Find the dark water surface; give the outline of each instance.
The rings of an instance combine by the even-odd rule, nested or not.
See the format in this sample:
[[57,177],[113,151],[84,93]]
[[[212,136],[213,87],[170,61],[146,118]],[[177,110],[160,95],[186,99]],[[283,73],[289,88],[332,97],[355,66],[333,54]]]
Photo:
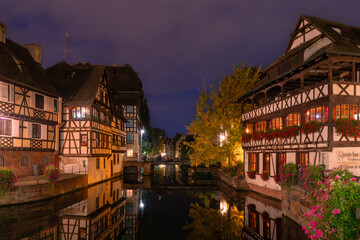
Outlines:
[[61,240],[110,239],[164,239],[168,240],[185,239],[301,239],[306,239],[300,227],[290,220],[282,216],[280,202],[254,193],[235,191],[225,184],[213,179],[209,178],[209,174],[203,173],[194,178],[188,178],[186,167],[176,166],[160,166],[155,168],[155,176],[147,179],[137,175],[129,175],[99,184],[83,190],[60,197],[49,201],[4,208],[0,208],[0,239],[57,239]]

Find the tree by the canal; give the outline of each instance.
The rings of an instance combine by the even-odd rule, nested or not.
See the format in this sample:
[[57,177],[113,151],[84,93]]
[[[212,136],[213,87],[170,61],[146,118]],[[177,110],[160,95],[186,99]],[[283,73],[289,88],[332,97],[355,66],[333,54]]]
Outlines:
[[245,68],[242,63],[241,67],[234,67],[234,73],[230,76],[223,76],[222,80],[217,87],[211,86],[209,90],[201,92],[200,97],[196,105],[196,117],[187,128],[189,134],[194,136],[194,141],[186,144],[194,150],[190,156],[191,164],[195,166],[202,164],[206,166],[219,162],[231,165],[241,160],[242,151],[241,150],[241,136],[243,131],[243,127],[241,122],[242,106],[236,102],[239,97],[243,95],[256,86],[259,81],[260,69],[255,67],[251,67]]

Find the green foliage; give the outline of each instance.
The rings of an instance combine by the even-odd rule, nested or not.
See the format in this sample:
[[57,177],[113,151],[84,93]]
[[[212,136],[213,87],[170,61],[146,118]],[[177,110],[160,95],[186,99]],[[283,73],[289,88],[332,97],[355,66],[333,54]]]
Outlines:
[[313,206],[310,213],[305,213],[304,215],[310,222],[309,226],[303,226],[303,229],[310,239],[321,239],[349,240],[356,239],[360,232],[360,220],[357,220],[355,214],[355,210],[360,207],[360,182],[354,177],[349,180],[343,180],[340,176],[335,174],[339,173],[338,169],[334,171],[330,170],[329,178],[324,180],[323,182],[319,182],[319,189],[313,193],[317,202],[315,206]]
[[218,211],[213,209],[199,206],[197,203],[193,204],[192,202],[189,216],[193,219],[193,223],[187,223],[183,228],[186,230],[191,230],[191,231],[187,239],[190,240],[207,240],[230,239],[228,240],[237,239],[241,239],[242,222],[235,216],[230,212],[226,214],[222,214]]
[[12,191],[14,189],[14,185],[17,179],[12,170],[8,168],[4,167],[0,167],[0,191],[2,194],[8,192]]
[[279,167],[280,175],[280,184],[287,187],[288,188],[292,185],[296,184],[297,178],[297,168],[296,164],[292,163],[287,163],[285,164],[284,164]]
[[[196,119],[191,122],[190,126],[187,126],[189,134],[194,136],[194,141],[185,143],[194,150],[190,155],[190,159],[193,166],[197,166],[200,164],[207,166],[221,162],[228,162],[229,165],[236,160],[237,151],[241,145],[241,136],[243,132],[243,127],[241,121],[241,116],[242,112],[241,105],[236,103],[237,99],[246,93],[256,85],[259,81],[259,69],[249,67],[245,69],[242,63],[242,67],[234,68],[234,73],[230,76],[224,76],[222,81],[217,88],[210,86],[210,90],[201,92],[200,97],[196,105]],[[225,140],[220,143],[220,134],[225,135]]]
[[146,136],[143,141],[143,152],[151,156],[156,156],[160,154],[164,149],[164,139],[165,141],[166,134],[164,130],[159,128],[152,128],[151,126],[150,131],[146,131]]
[[345,180],[349,180],[355,176],[347,169],[342,169],[342,167],[340,167],[327,171],[326,172],[328,173],[328,177],[329,179],[333,179],[337,176],[341,177],[339,178],[341,179],[345,181]]
[[243,176],[244,170],[244,163],[242,162],[238,162],[234,165],[230,165],[224,168],[224,172],[229,173],[231,177],[238,176]]
[[307,165],[309,166],[305,166],[302,170],[302,178],[301,176],[302,187],[306,190],[308,194],[312,196],[314,191],[318,189],[319,187],[319,181],[322,181],[323,179],[324,168],[320,165]]
[[52,164],[48,164],[50,165],[46,166],[45,171],[44,173],[46,178],[48,182],[48,183],[53,184],[59,179],[60,175],[59,170]]

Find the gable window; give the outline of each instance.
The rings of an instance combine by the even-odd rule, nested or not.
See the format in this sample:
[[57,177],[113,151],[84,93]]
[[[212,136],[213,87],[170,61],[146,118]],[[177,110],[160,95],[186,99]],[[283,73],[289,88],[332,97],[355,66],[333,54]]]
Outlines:
[[21,159],[21,166],[28,166],[28,157],[27,156],[23,156]]
[[90,116],[90,112],[89,108],[85,107],[74,107],[76,108],[72,108],[71,113],[71,117],[75,119],[81,119],[88,118]]
[[11,136],[12,134],[12,121],[8,119],[4,119],[0,118],[0,135]]
[[35,107],[39,109],[44,109],[44,96],[39,94],[35,94]]
[[41,125],[39,124],[34,124],[33,122],[32,127],[32,138],[41,138]]
[[55,98],[53,102],[54,106],[53,105],[54,108],[54,112],[57,113],[58,111],[58,100],[56,99]]
[[292,113],[294,114],[290,114],[286,116],[285,121],[286,126],[300,126],[300,121],[301,117],[300,113]]
[[282,129],[283,125],[281,116],[280,118],[279,116],[278,118],[274,118],[269,121],[269,129]]
[[10,85],[5,83],[2,83],[1,81],[0,86],[0,100],[5,101],[10,101]]
[[248,171],[251,171],[256,170],[257,174],[259,171],[258,156],[260,156],[256,153],[249,153],[248,162]]
[[88,138],[87,134],[81,134],[81,144],[80,142],[81,146],[87,146]]
[[319,106],[321,107],[312,108],[306,111],[305,116],[305,123],[310,122],[308,121],[313,121],[324,122],[328,121],[328,107],[324,106]]

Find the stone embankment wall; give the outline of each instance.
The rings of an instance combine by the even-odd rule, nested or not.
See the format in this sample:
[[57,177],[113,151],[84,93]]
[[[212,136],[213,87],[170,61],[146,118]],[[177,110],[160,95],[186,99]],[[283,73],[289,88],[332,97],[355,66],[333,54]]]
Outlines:
[[298,186],[291,186],[288,190],[286,187],[282,187],[281,198],[281,203],[283,214],[294,221],[302,226],[307,224],[307,220],[303,217],[305,212],[310,213],[313,204],[312,200],[313,201],[305,192],[305,190]]
[[15,190],[0,197],[0,206],[3,206],[17,204],[33,202],[48,199],[68,193],[74,191],[84,188],[88,186],[88,175],[80,175],[75,177],[56,182],[54,186],[50,186],[49,184],[45,183],[41,184],[29,185],[17,186]]
[[227,173],[225,173],[220,169],[215,168],[215,169],[212,170],[212,174],[216,177],[220,179],[222,181],[231,186],[237,190],[249,190],[249,188],[248,184],[245,180],[245,179],[238,177],[229,177],[231,176]]

